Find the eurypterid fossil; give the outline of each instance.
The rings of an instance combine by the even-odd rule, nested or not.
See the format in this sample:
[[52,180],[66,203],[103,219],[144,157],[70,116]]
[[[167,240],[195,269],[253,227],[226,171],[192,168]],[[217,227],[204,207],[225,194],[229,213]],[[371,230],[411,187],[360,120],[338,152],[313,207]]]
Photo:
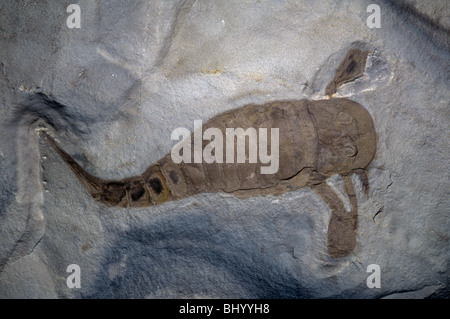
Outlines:
[[[130,207],[149,206],[183,198],[203,192],[226,192],[242,197],[270,194],[278,194],[303,187],[309,186],[320,195],[329,206],[332,212],[328,228],[328,252],[333,257],[341,257],[349,254],[355,248],[358,215],[356,197],[350,176],[355,172],[360,178],[366,192],[368,188],[368,179],[365,170],[373,158],[376,150],[376,136],[372,120],[368,112],[359,103],[343,98],[331,98],[317,101],[307,100],[275,101],[260,105],[251,104],[216,116],[203,125],[203,129],[218,128],[224,133],[226,127],[239,127],[245,129],[249,127],[262,127],[279,128],[279,170],[274,174],[260,174],[261,163],[185,163],[175,164],[169,154],[151,166],[139,176],[110,181],[103,180],[89,174],[58,146],[54,139],[44,132],[46,138],[95,199],[109,206]],[[339,86],[362,75],[368,53],[359,49],[351,49],[337,69],[334,79],[326,88],[326,95],[331,96]],[[332,188],[325,183],[325,179],[335,174],[340,174],[344,181],[345,188],[351,204],[351,211],[347,212],[344,205]]]

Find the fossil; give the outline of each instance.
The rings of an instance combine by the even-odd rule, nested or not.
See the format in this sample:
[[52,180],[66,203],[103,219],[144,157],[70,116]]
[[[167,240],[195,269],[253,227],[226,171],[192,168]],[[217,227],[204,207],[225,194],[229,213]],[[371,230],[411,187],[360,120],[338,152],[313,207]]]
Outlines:
[[[204,192],[224,192],[243,197],[280,194],[307,186],[311,187],[328,205],[332,213],[328,228],[328,253],[335,258],[345,256],[352,252],[356,244],[358,217],[358,209],[356,197],[351,178],[356,173],[362,181],[363,190],[367,192],[369,186],[366,170],[376,153],[376,135],[372,119],[366,109],[358,103],[345,98],[335,98],[331,96],[343,84],[363,75],[368,52],[354,47],[348,53],[337,69],[335,76],[325,90],[328,99],[320,100],[295,100],[275,101],[260,105],[252,104],[217,115],[204,124],[202,129],[218,128],[224,132],[227,127],[239,127],[245,129],[251,127],[279,128],[279,170],[274,174],[260,174],[261,163],[173,163],[170,153],[152,165],[140,175],[119,180],[103,180],[88,173],[62,149],[52,137],[43,130],[42,133],[95,199],[109,206],[128,207],[150,206],[184,198]],[[351,211],[347,212],[344,205],[336,193],[324,180],[335,174],[341,175],[351,204]]]

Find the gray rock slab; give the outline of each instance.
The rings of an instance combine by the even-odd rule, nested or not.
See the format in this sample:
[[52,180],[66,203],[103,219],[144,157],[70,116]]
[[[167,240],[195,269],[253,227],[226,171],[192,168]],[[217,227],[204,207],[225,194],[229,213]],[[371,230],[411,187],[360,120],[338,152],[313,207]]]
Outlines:
[[[449,126],[450,122],[448,8],[440,1],[380,1],[381,29],[367,27],[369,1],[131,1],[80,1],[81,29],[66,27],[68,1],[2,1],[0,8],[0,298],[336,298],[427,297],[448,298],[449,258]],[[36,131],[43,125],[52,127],[59,144],[90,173],[103,179],[119,179],[140,174],[172,149],[171,131],[180,126],[193,130],[193,120],[204,120],[246,104],[288,99],[323,99],[325,87],[349,48],[356,44],[370,50],[365,75],[339,89],[335,96],[348,98],[362,104],[373,117],[377,134],[377,155],[368,170],[370,190],[366,196],[357,178],[353,179],[359,206],[358,245],[350,256],[334,259],[327,254],[327,228],[331,213],[325,202],[308,187],[278,196],[264,196],[241,199],[226,194],[205,194],[140,209],[109,208],[93,200],[71,171]],[[67,265],[80,265],[81,288],[67,287]],[[380,265],[381,288],[367,288],[368,265]],[[29,103],[35,93],[43,92],[58,103]],[[328,183],[342,192],[343,182],[335,175]]]

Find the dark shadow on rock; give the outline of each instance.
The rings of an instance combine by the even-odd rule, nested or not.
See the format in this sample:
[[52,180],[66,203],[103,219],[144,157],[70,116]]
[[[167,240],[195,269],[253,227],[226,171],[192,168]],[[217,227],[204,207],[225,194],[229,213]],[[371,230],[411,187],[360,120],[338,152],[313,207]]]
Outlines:
[[193,298],[197,297],[218,298],[311,298],[310,294],[300,282],[279,265],[276,254],[272,258],[270,252],[262,252],[263,241],[268,239],[254,233],[241,230],[235,233],[232,226],[228,229],[219,229],[218,225],[213,224],[206,213],[183,212],[164,217],[150,225],[132,228],[118,235],[105,256],[97,279],[89,293],[85,294],[85,298]]

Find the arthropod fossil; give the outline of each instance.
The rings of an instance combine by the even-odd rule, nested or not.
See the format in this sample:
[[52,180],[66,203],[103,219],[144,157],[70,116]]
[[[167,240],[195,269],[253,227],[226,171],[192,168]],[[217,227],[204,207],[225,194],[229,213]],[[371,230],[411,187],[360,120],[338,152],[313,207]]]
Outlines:
[[[350,178],[355,172],[361,179],[364,190],[368,190],[368,181],[366,169],[374,157],[376,149],[376,136],[372,118],[362,105],[348,99],[331,97],[340,85],[362,75],[368,52],[355,48],[350,50],[337,69],[335,77],[326,89],[326,94],[331,98],[322,100],[301,100],[275,101],[260,105],[251,104],[216,116],[203,125],[203,130],[210,128],[218,128],[224,132],[227,127],[268,127],[279,128],[279,170],[274,174],[260,174],[261,163],[174,163],[169,154],[151,166],[141,175],[120,180],[103,180],[89,174],[62,149],[51,136],[44,132],[43,134],[95,199],[109,206],[130,207],[150,206],[187,197],[203,192],[226,192],[241,197],[255,196],[267,194],[278,194],[308,186],[317,192],[329,206],[332,212],[328,230],[328,252],[333,257],[341,257],[349,254],[354,249],[356,242],[358,211],[355,192]],[[347,212],[344,205],[332,188],[325,183],[325,179],[337,173],[342,176],[351,206],[351,211]]]

